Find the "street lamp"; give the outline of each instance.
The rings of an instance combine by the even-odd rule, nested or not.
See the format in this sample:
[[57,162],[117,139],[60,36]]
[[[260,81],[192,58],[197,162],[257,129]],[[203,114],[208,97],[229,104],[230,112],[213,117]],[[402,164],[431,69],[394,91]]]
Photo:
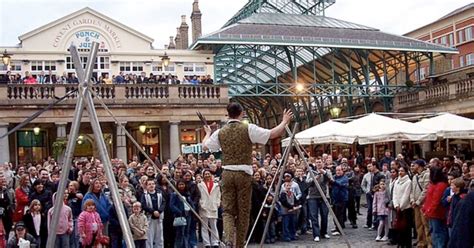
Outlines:
[[38,128],[37,126],[33,128],[33,131],[35,135],[39,135],[41,130],[39,126]]
[[167,67],[169,64],[170,60],[169,55],[168,57],[166,52],[165,51],[164,56],[161,57],[162,63],[164,66],[165,67]]
[[11,60],[11,54],[8,54],[6,48],[2,56],[2,61],[4,65],[9,65]]
[[143,124],[139,126],[139,131],[143,134],[146,132],[147,126],[144,124]]
[[297,93],[301,93],[304,89],[305,88],[303,84],[301,83],[296,83],[295,90],[296,88]]
[[338,106],[335,106],[331,107],[329,111],[332,118],[334,119],[338,118],[341,112],[341,108],[337,107]]

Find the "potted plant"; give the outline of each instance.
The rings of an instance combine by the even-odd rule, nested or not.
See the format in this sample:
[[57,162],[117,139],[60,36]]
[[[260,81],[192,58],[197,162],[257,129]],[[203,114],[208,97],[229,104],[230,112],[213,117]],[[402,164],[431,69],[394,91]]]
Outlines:
[[57,161],[61,162],[64,155],[65,150],[67,145],[67,139],[65,138],[57,138],[52,144],[52,150],[53,156],[56,160]]
[[405,82],[406,86],[411,87],[415,86],[414,85],[414,82],[412,80],[408,80]]

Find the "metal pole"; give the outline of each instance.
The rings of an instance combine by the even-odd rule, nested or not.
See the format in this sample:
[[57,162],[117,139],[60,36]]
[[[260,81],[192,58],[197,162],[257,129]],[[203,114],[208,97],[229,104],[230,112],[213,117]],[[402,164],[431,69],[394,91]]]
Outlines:
[[[312,179],[315,184],[317,189],[322,197],[324,202],[328,208],[329,212],[333,218],[335,223],[339,230],[348,247],[350,248],[351,246],[347,238],[347,237],[343,231],[342,227],[337,218],[332,208],[318,181],[317,181],[313,171],[304,157],[305,154],[303,153],[304,149],[301,149],[301,144],[295,139],[294,141],[296,149],[300,157],[303,158],[303,162],[308,170]],[[289,135],[293,135],[293,134],[287,126],[286,130]]]
[[[54,204],[52,220],[50,227],[58,227],[59,216],[63,203],[64,196],[66,185],[68,178],[76,142],[79,132],[82,115],[84,108],[84,100],[82,94],[82,88],[79,86],[79,91],[78,98],[75,109],[71,128],[62,167],[61,176]],[[86,66],[86,72],[84,73],[80,59],[75,46],[71,45],[70,50],[72,57],[75,66],[79,81],[82,84],[86,84],[89,80],[93,67],[93,60],[89,60]],[[55,231],[50,231],[47,240],[47,247],[51,248],[55,247],[56,233]],[[90,56],[95,58],[95,55],[91,52]],[[86,87],[83,91],[87,91]]]
[[287,149],[288,149],[288,154],[287,152],[286,157],[283,158],[282,163],[283,165],[280,172],[279,179],[277,186],[275,190],[275,196],[273,199],[269,214],[267,218],[263,234],[260,243],[260,247],[263,247],[264,240],[269,227],[271,217],[274,211],[275,205],[276,202],[279,197],[280,190],[283,179],[284,173],[286,166],[287,160],[290,153],[291,147],[293,143],[294,137],[294,135],[296,131],[298,126],[298,122],[296,122],[293,128],[293,134],[290,138],[290,142]]
[[[102,132],[95,108],[91,93],[87,89],[84,93],[84,100],[89,116],[91,125],[93,130],[94,138],[96,141],[103,165],[104,165],[104,170],[109,183],[109,187],[114,205],[116,210],[117,214],[122,230],[124,239],[127,247],[135,248],[135,246],[128,221],[125,212],[124,207],[119,195],[117,185],[113,171],[112,166]],[[91,50],[98,50],[98,43],[94,42]],[[85,86],[86,89],[89,86]]]
[[[247,247],[249,243],[257,224],[264,207],[265,204],[263,203],[260,208],[259,212],[255,221],[253,225],[247,240],[245,246],[243,247]],[[276,180],[276,174],[273,178],[268,190],[265,196],[264,201],[265,203],[265,201],[269,195],[274,184]],[[287,146],[284,151],[283,154],[283,158],[286,158],[288,153],[290,152],[290,146]],[[278,173],[282,172],[281,168],[283,164],[284,163],[280,163],[277,167],[277,173]]]
[[[96,98],[99,103],[106,111],[112,118],[130,140],[140,153],[144,155],[146,159],[150,162],[158,173],[163,176],[163,177],[171,189],[178,195],[180,200],[186,205],[190,208],[190,210],[203,225],[201,226],[204,227],[215,237],[220,240],[219,235],[211,230],[208,224],[203,224],[205,223],[198,213],[192,207],[187,201],[183,200],[184,198],[166,176],[162,174],[159,168],[156,164],[137,142],[116,117],[100,98]],[[220,242],[220,246],[225,247],[225,244],[222,242]],[[89,91],[93,96],[94,93],[95,92]]]

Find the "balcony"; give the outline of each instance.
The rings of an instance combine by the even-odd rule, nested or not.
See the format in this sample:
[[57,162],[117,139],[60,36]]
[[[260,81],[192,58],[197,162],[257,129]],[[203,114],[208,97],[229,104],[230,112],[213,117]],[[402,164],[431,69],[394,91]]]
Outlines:
[[473,77],[468,79],[463,79],[448,83],[436,85],[430,85],[422,89],[415,92],[405,92],[397,94],[394,100],[394,110],[398,112],[445,112],[443,111],[462,114],[471,112],[474,105],[474,81]]
[[[197,86],[191,85],[173,85],[151,84],[124,84],[122,85],[96,85],[91,88],[95,96],[103,99],[105,103],[112,106],[115,105],[164,105],[168,104],[177,105],[204,105],[227,104],[229,100],[228,97],[228,89],[226,86],[214,85],[201,85]],[[43,105],[49,104],[58,98],[62,97],[72,90],[77,89],[77,85],[66,84],[48,85],[40,85],[11,84],[0,86],[0,107],[28,105],[28,106]],[[75,93],[59,105],[73,105],[76,103],[77,93]]]

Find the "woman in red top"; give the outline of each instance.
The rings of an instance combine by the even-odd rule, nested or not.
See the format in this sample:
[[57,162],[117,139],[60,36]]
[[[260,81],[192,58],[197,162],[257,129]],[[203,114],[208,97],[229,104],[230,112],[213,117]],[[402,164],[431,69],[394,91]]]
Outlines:
[[448,186],[446,178],[440,167],[434,166],[430,168],[430,183],[428,187],[425,200],[422,209],[422,211],[429,222],[431,236],[432,238],[433,248],[440,248],[447,247],[448,239],[448,231],[446,223],[446,213],[447,209],[441,204],[441,199],[445,190]]
[[29,193],[29,175],[23,175],[20,179],[19,183],[19,187],[15,190],[15,197],[16,205],[15,210],[12,217],[14,223],[15,223],[22,220],[25,213],[25,207],[28,206],[29,201],[28,197]]

